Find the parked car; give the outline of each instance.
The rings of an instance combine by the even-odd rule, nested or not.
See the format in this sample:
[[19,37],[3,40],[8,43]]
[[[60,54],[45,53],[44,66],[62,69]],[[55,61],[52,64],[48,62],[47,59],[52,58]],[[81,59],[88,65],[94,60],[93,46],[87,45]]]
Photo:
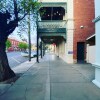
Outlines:
[[[21,55],[24,57],[28,57],[29,56],[29,52],[25,51],[21,52]],[[36,51],[32,51],[31,53],[31,57],[36,57],[37,55]]]
[[36,57],[37,56],[37,52],[35,51],[33,51],[30,53],[34,56],[32,57]]
[[22,51],[21,54],[24,58],[25,57],[29,56],[28,52],[26,51]]
[[[32,51],[32,54],[35,58],[37,55],[37,51]],[[38,51],[40,57],[41,54],[39,49],[39,53]]]

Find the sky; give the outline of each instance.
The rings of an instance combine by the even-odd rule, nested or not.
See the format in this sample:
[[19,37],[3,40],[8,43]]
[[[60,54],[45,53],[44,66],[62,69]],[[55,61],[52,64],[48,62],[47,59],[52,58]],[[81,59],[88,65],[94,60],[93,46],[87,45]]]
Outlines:
[[[18,34],[18,33],[21,34],[21,33],[18,32],[18,29],[17,27],[14,32],[8,37],[14,39],[15,39],[19,41],[22,41],[19,35]],[[32,44],[36,44],[36,35],[37,37],[36,33],[36,29],[35,27],[32,31],[31,29],[31,42]],[[22,39],[23,38],[27,39],[28,42],[28,33],[24,32],[22,35]]]

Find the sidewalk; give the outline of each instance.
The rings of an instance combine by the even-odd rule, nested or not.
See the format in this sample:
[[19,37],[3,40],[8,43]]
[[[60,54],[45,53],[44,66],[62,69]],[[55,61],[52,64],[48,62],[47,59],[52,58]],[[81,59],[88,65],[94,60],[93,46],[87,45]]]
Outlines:
[[[23,74],[24,73],[31,67],[36,63],[36,58],[33,58],[32,57],[31,62],[27,61],[11,69],[15,72],[15,73],[19,75],[19,74]],[[14,83],[8,84],[5,83],[7,82],[1,82],[0,85],[0,95],[4,94],[13,84]]]
[[11,86],[10,87],[6,92],[1,95],[0,96],[0,100],[100,100],[100,89],[97,87],[91,82],[94,77],[94,67],[93,67],[89,64],[68,64],[63,61],[55,56],[56,55],[46,55],[41,61],[40,59],[40,63],[35,63]]

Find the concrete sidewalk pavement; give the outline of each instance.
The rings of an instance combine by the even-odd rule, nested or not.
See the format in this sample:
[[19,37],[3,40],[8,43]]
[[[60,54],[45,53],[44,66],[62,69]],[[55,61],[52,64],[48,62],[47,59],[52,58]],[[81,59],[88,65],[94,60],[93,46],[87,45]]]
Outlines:
[[[29,68],[33,66],[36,62],[36,58],[32,58],[30,62],[28,61],[25,62],[11,69],[17,74],[22,74],[26,72],[26,70],[27,72]],[[0,82],[0,95],[4,94],[13,84],[13,82],[11,83],[4,82]]]
[[68,64],[63,61],[59,58],[54,55],[46,55],[41,61],[40,59],[40,63],[36,63],[29,68],[11,87],[4,93],[1,95],[0,96],[0,100],[100,100],[100,89],[97,87],[91,82],[94,77],[94,68],[89,64]]

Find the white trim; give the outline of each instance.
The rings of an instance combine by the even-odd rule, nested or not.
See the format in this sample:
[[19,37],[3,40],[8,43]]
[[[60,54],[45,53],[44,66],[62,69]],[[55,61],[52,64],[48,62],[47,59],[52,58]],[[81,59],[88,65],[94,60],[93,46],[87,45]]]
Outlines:
[[91,81],[98,87],[100,88],[100,82],[99,82],[96,80]]
[[100,64],[94,63],[91,65],[97,68],[100,69]]
[[100,71],[100,64],[98,63],[94,63],[92,64],[95,68],[95,78],[92,82],[98,87],[100,88],[100,83],[99,79]]
[[92,35],[85,40],[88,40],[95,36],[95,34]]

